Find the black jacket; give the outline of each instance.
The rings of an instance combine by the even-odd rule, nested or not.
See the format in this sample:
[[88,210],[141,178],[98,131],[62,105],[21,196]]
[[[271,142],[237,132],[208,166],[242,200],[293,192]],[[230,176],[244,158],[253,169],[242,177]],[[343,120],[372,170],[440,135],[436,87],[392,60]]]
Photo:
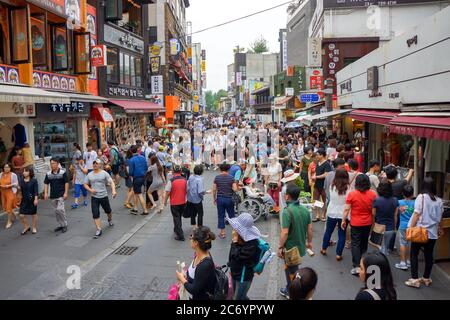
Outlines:
[[256,239],[244,243],[243,245],[236,243],[232,243],[229,255],[229,260],[228,265],[231,271],[232,279],[240,282],[245,265],[244,281],[249,281],[253,279],[254,273],[253,269],[259,261],[259,257],[258,240]]
[[191,300],[209,300],[210,298],[209,294],[213,295],[216,282],[215,273],[215,266],[213,260],[210,258],[206,258],[197,265],[195,271],[195,275],[194,280],[188,276],[188,282],[186,282],[184,286],[187,291],[193,296]]

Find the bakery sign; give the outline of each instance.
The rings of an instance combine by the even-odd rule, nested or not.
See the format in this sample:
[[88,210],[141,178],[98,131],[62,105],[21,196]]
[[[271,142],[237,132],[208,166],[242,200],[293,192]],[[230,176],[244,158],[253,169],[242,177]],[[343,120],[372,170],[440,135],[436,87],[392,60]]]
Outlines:
[[0,103],[0,117],[8,118],[15,117],[33,117],[36,115],[35,110],[35,104],[31,103],[2,103],[4,102]]

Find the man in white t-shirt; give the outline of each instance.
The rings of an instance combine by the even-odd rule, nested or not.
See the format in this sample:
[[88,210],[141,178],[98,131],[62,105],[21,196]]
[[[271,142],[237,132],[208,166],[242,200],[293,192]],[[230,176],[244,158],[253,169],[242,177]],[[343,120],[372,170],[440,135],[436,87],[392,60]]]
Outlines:
[[83,157],[84,160],[89,173],[90,172],[93,171],[93,163],[97,158],[97,152],[93,150],[92,144],[91,143],[87,143],[86,146],[87,150],[84,152]]

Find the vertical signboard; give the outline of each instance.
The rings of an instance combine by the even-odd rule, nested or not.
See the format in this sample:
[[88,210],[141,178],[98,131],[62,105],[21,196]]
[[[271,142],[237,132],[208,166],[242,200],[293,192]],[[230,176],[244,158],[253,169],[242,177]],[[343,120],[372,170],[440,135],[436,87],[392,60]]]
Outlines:
[[283,63],[282,70],[285,71],[287,70],[288,66],[288,48],[287,33],[285,30],[282,34],[282,40],[283,56]]
[[322,43],[320,38],[308,38],[308,66],[319,67],[323,66],[322,65]]
[[156,95],[157,94],[163,94],[163,77],[162,75],[158,75],[156,76],[152,76],[151,79],[151,84],[152,94]]

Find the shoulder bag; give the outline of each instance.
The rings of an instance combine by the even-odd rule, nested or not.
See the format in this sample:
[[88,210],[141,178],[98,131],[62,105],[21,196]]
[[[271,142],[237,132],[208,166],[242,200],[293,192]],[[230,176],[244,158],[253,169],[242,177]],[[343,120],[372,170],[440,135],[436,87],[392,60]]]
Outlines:
[[372,229],[371,234],[369,240],[369,244],[370,244],[378,248],[379,249],[381,249],[382,244],[384,236],[386,226],[381,224],[375,223]]
[[[427,243],[428,241],[428,232],[426,228],[419,226],[416,225],[415,227],[411,227],[407,228],[406,233],[406,240],[414,243]],[[424,198],[424,194],[422,194],[422,207],[421,220],[423,221]]]
[[[301,265],[300,264],[302,263],[302,258],[301,258],[299,250],[297,246],[294,246],[293,248],[284,251],[284,257],[285,263],[288,267]],[[290,217],[290,225],[294,231],[295,234],[297,231],[295,228],[294,218],[291,209],[288,207],[287,209],[289,213]]]

